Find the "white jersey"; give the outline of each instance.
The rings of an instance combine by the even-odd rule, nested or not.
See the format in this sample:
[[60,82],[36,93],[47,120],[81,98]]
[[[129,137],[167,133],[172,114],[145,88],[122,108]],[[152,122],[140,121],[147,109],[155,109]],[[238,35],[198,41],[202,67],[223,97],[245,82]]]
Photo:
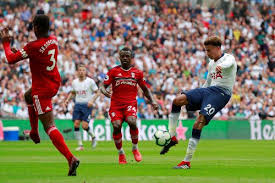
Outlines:
[[[214,60],[210,60],[208,67],[208,72],[207,79],[203,87],[215,86],[223,88],[226,90],[228,90],[230,93],[231,95],[235,81],[237,69],[237,64],[233,55],[225,53],[224,53],[222,57],[215,62]],[[221,73],[217,73],[216,71],[216,67],[220,65],[222,69]]]
[[76,103],[88,103],[89,100],[91,100],[95,91],[99,89],[98,88],[94,80],[88,77],[86,77],[86,79],[82,81],[81,82],[78,78],[74,80],[73,79],[72,86],[72,92],[73,90],[76,94],[76,95],[75,99]]

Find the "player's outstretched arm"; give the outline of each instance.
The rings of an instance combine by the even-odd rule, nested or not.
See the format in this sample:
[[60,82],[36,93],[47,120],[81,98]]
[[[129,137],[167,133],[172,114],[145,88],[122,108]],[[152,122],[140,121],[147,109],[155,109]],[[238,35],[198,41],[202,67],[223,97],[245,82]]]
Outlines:
[[65,98],[64,104],[64,108],[66,108],[68,104],[72,97],[73,98],[74,98],[76,94],[75,91],[71,91],[66,99]]
[[142,89],[144,94],[151,104],[154,110],[158,110],[159,108],[159,106],[156,101],[155,101],[151,92],[146,85],[142,84],[141,86],[140,84],[141,89]]
[[209,72],[208,72],[206,81],[205,82],[202,87],[205,88],[210,86],[211,84],[212,79],[211,78]]
[[108,90],[107,92],[108,85],[104,84],[102,84],[104,85],[100,87],[100,90],[106,97],[111,98],[111,94]]
[[88,102],[88,107],[92,107],[92,106],[96,100],[100,95],[101,91],[100,93],[100,90],[97,90],[95,93],[95,94],[92,99]]
[[17,50],[13,48],[11,50],[10,43],[10,42],[12,38],[9,34],[9,32],[8,28],[4,28],[4,29],[0,31],[0,35],[5,52],[6,57],[9,64],[14,64],[21,60],[25,59],[27,57],[23,57],[20,51]]

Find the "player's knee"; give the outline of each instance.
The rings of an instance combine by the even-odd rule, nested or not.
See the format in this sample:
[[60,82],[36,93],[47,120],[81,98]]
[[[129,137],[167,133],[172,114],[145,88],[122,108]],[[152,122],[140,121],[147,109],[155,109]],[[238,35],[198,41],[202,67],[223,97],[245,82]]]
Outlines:
[[82,124],[82,128],[85,130],[87,130],[89,126],[87,122],[83,122]]
[[79,128],[80,126],[80,121],[79,120],[75,120],[74,122],[74,126],[75,128]]
[[185,94],[183,94],[177,97],[173,100],[173,105],[178,106],[186,105],[187,103],[187,98]]
[[128,123],[130,128],[130,129],[135,130],[137,127],[136,122],[130,122],[132,123]]
[[200,115],[197,119],[194,125],[193,126],[194,129],[202,130],[202,128],[206,125],[206,121],[205,117],[201,114]]
[[47,123],[43,123],[44,131],[47,132],[50,127],[54,126],[54,123],[49,123],[51,122]]
[[28,104],[32,104],[33,103],[32,99],[31,92],[27,91],[26,93],[25,91],[24,98],[26,103]]
[[136,118],[131,116],[127,118],[127,122],[131,129],[134,128],[136,128]]
[[114,121],[113,126],[114,131],[118,131],[121,130],[121,126],[120,122],[115,122]]

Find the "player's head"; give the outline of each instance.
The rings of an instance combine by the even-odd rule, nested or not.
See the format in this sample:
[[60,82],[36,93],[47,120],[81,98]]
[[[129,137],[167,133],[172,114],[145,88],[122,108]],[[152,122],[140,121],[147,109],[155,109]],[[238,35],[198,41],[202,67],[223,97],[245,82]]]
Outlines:
[[222,54],[221,52],[221,48],[222,42],[220,38],[216,36],[212,36],[208,38],[204,41],[204,45],[207,55],[210,59],[214,59],[214,60],[218,59],[221,55]]
[[82,79],[86,77],[86,68],[84,64],[79,64],[77,67],[78,76],[81,80]]
[[36,36],[36,37],[40,37],[48,34],[48,33],[50,26],[50,21],[48,16],[43,14],[38,14],[34,17],[33,22],[33,26],[34,32]]
[[132,58],[134,58],[134,54],[130,48],[126,47],[124,47],[124,48],[120,50],[119,55],[120,60],[122,67],[122,68],[126,68],[126,69],[130,67],[131,66]]

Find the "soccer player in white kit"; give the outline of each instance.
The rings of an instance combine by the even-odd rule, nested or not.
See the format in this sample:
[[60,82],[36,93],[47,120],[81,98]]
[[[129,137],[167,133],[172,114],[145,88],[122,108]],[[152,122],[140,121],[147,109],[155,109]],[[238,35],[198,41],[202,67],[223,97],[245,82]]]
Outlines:
[[193,126],[192,132],[192,136],[189,140],[188,146],[184,160],[173,168],[180,169],[188,169],[191,167],[190,162],[195,151],[197,145],[200,139],[201,133],[204,126],[206,126],[215,115],[218,112],[227,104],[231,97],[233,88],[235,81],[236,76],[237,66],[234,56],[226,53],[222,53],[221,46],[221,40],[218,36],[214,36],[206,39],[204,43],[205,49],[208,56],[211,59],[209,63],[207,79],[203,87],[184,92],[173,100],[171,113],[169,116],[169,131],[172,137],[171,142],[167,145],[161,150],[160,154],[164,154],[168,152],[170,148],[178,143],[176,136],[176,129],[181,109],[182,106],[186,106],[186,110],[193,111],[200,110],[199,116],[197,118]]
[[82,121],[82,127],[92,138],[92,148],[96,147],[96,139],[94,134],[90,128],[89,127],[89,123],[93,105],[100,94],[100,92],[94,80],[86,76],[86,69],[85,65],[81,64],[80,64],[77,69],[78,74],[78,78],[72,81],[72,90],[64,102],[65,106],[67,106],[70,99],[74,97],[75,97],[75,104],[73,113],[74,129],[75,138],[76,138],[78,142],[78,147],[75,149],[78,151],[84,150],[82,140],[81,133],[79,129],[80,128],[80,124]]

